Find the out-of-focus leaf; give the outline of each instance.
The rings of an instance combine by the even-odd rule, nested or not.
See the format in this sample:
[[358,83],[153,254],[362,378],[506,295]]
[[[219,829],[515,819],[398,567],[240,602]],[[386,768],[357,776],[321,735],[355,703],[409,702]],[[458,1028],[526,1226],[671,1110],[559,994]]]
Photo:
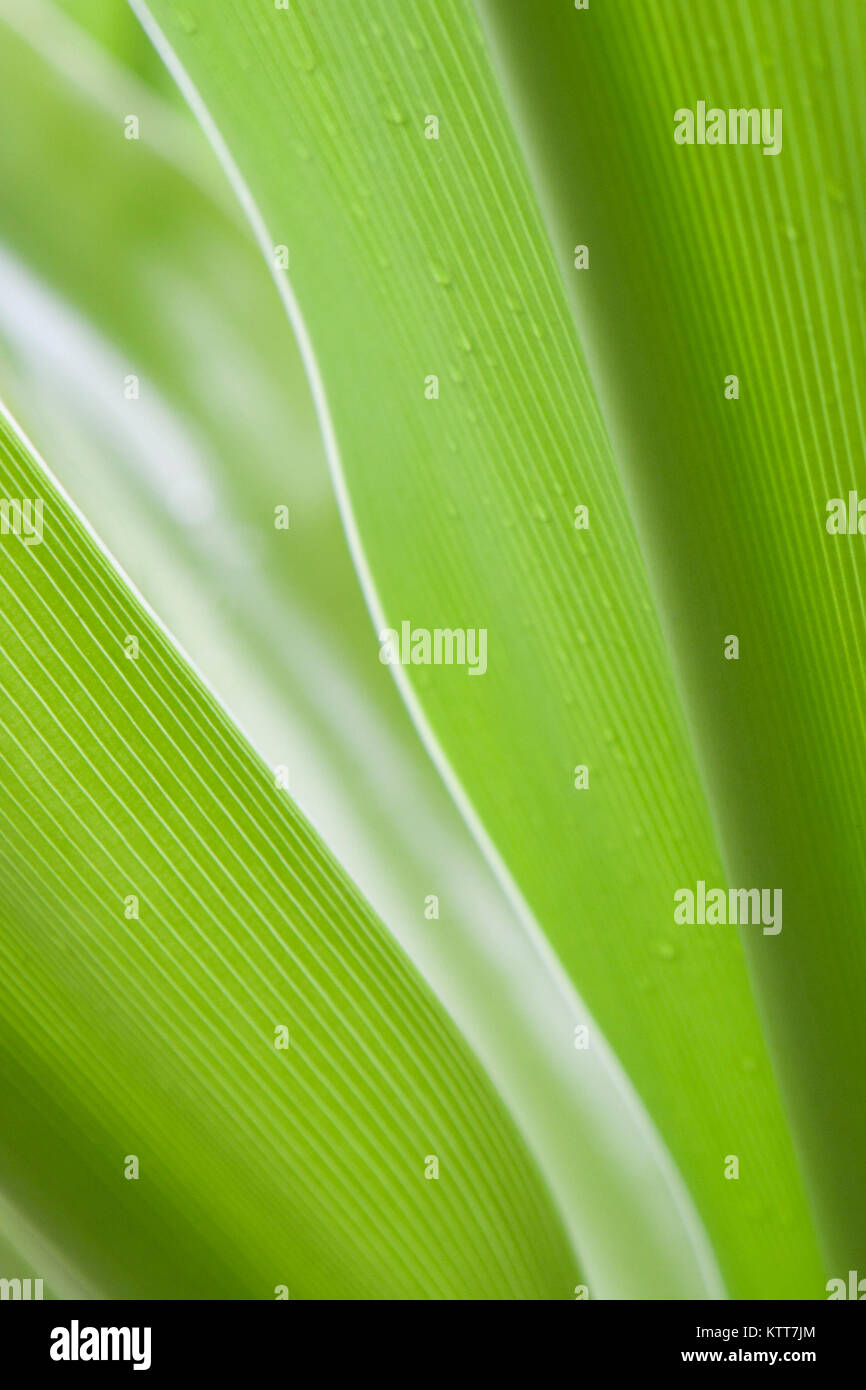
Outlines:
[[[2,1133],[0,1143],[5,1199],[25,1220],[46,1222],[56,1243],[80,1252],[80,1277],[118,1297],[274,1297],[279,1285],[300,1297],[566,1297],[577,1273],[544,1185],[493,1089],[454,1027],[338,866],[76,514],[7,415],[0,420],[0,492],[6,499],[39,499],[43,512],[3,537],[0,573],[0,786],[0,952]],[[434,1155],[440,1164],[438,1181],[424,1179]]]

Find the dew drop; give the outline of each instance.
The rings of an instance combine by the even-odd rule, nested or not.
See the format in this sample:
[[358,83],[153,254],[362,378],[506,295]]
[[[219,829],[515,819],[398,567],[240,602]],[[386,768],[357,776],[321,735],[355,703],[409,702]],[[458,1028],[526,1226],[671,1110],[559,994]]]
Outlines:
[[183,8],[177,11],[177,19],[185,34],[192,36],[198,32],[198,24],[196,18],[187,10]]
[[668,942],[658,942],[653,944],[653,953],[659,958],[663,960],[670,961],[676,958],[677,954],[676,948]]
[[430,270],[436,283],[444,287],[449,287],[452,283],[452,277],[448,270],[440,263],[431,261],[429,264]]

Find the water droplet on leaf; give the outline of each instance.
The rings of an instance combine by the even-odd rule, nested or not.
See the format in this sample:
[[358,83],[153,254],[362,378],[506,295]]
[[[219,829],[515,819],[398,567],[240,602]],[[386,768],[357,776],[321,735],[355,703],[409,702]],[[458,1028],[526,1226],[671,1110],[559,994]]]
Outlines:
[[670,961],[676,958],[677,954],[676,948],[668,942],[658,942],[653,944],[653,951],[656,956],[663,960]]
[[452,283],[452,278],[450,273],[440,262],[429,262],[431,272],[436,283],[444,287],[449,287]]

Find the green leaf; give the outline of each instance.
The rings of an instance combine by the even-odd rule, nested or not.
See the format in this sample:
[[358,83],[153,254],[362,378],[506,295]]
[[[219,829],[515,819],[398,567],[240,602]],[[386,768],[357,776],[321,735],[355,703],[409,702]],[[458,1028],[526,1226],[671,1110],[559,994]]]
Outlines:
[[[288,763],[293,793],[456,1020],[529,1140],[588,1272],[594,1297],[683,1296],[720,1291],[711,1251],[669,1156],[596,1026],[591,1051],[576,1054],[571,1042],[587,1010],[537,937],[530,936],[485,867],[413,731],[386,669],[377,661],[320,450],[311,433],[312,408],[282,310],[254,244],[227,215],[217,176],[176,113],[164,109],[125,72],[63,30],[63,43],[50,42],[31,15],[0,6],[24,37],[3,39],[0,92],[28,139],[0,149],[0,174],[7,192],[0,214],[7,252],[0,260],[0,349],[7,392],[57,464],[61,481],[272,766]],[[58,129],[64,131],[64,157],[50,189],[30,173]],[[141,140],[131,147],[121,137],[124,111],[144,109]],[[270,515],[276,500],[291,499],[292,530],[275,532]],[[121,388],[130,365],[140,374],[140,398],[127,402]],[[443,905],[434,923],[421,910],[432,887]],[[75,211],[61,223],[50,214],[56,198]],[[81,200],[78,189],[91,182],[101,197]]]
[[[410,666],[396,672],[405,699],[441,771],[531,933],[541,928],[604,1030],[671,1149],[708,1230],[731,1292],[744,1296],[817,1295],[822,1283],[811,1223],[736,935],[676,932],[672,893],[697,879],[727,883],[628,506],[551,247],[480,32],[466,4],[356,3],[334,15],[296,5],[288,13],[245,0],[228,11],[190,2],[194,33],[165,0],[135,5],[215,142],[269,258],[278,243],[291,247],[291,270],[274,274],[308,355],[353,554],[377,628],[486,628],[489,670],[475,681],[461,668]],[[744,1156],[735,1196],[722,1174],[730,1152]],[[590,507],[591,529],[576,532],[572,518],[576,504]],[[575,791],[573,768],[590,767],[590,791]],[[440,140],[425,140],[426,117],[439,117]],[[439,399],[425,399],[425,379],[439,376]]]
[[[630,24],[619,23],[614,7],[595,6],[589,30],[555,7],[538,26],[518,0],[482,1],[546,206],[631,497],[732,883],[781,887],[785,922],[778,937],[745,929],[746,951],[823,1240],[828,1269],[834,1276],[864,1263],[866,1199],[860,1156],[866,1143],[862,1080],[866,1064],[866,940],[862,929],[866,884],[862,870],[864,688],[862,570],[857,536],[827,534],[827,501],[866,491],[861,385],[866,374],[866,298],[860,262],[866,213],[862,181],[866,39],[861,5],[842,0],[815,5],[769,0],[723,7],[701,0],[633,5]],[[708,104],[776,111],[781,150],[682,147],[673,142],[673,112],[703,96]],[[592,275],[567,273],[575,239],[595,247]],[[739,636],[739,661],[721,659],[727,634]],[[725,398],[728,376],[739,378],[739,399]],[[683,884],[705,875],[696,855]]]
[[[6,498],[42,500],[42,527],[3,537],[2,594],[2,1054],[3,1131],[0,1146],[8,1202],[79,1253],[79,1274],[107,1294],[122,1297],[272,1297],[280,1284],[299,1297],[563,1297],[576,1279],[573,1261],[546,1192],[497,1097],[455,1029],[337,865],[72,508],[9,417],[0,419],[0,489]],[[439,1181],[424,1181],[431,1154],[441,1162]],[[125,1179],[133,1155],[141,1166],[137,1181]],[[275,1046],[281,1027],[289,1028],[289,1049]]]
[[[0,1072],[6,1128],[0,1142],[0,1270],[43,1278],[53,1295],[292,1297],[570,1297],[579,1278],[595,1297],[823,1296],[823,1279],[861,1264],[866,1209],[860,1172],[864,994],[857,828],[862,818],[858,535],[827,534],[826,502],[858,489],[864,436],[856,391],[863,364],[861,27],[855,0],[761,0],[523,5],[514,0],[333,0],[331,5],[130,0],[144,30],[113,0],[0,0],[0,106],[17,137],[0,148],[0,390],[58,470],[59,491],[8,416],[0,429],[0,626]],[[699,99],[784,110],[784,150],[683,148],[673,140],[674,110]],[[696,883],[782,885],[783,932],[677,924],[673,893]],[[402,628],[484,630],[487,668],[380,662],[382,633]],[[8,534],[9,500],[27,489],[46,498],[46,544]],[[425,1182],[434,1129],[458,1168]],[[289,1053],[272,1048],[282,1005],[291,1012]],[[274,765],[289,765],[291,796],[273,784]],[[292,510],[290,533],[273,528],[276,504]],[[431,890],[443,904],[441,922],[421,910]],[[131,630],[146,641],[135,661],[123,653]],[[123,917],[131,890],[146,910]],[[143,1177],[123,1181],[133,1152]],[[122,399],[131,372],[142,398]]]

